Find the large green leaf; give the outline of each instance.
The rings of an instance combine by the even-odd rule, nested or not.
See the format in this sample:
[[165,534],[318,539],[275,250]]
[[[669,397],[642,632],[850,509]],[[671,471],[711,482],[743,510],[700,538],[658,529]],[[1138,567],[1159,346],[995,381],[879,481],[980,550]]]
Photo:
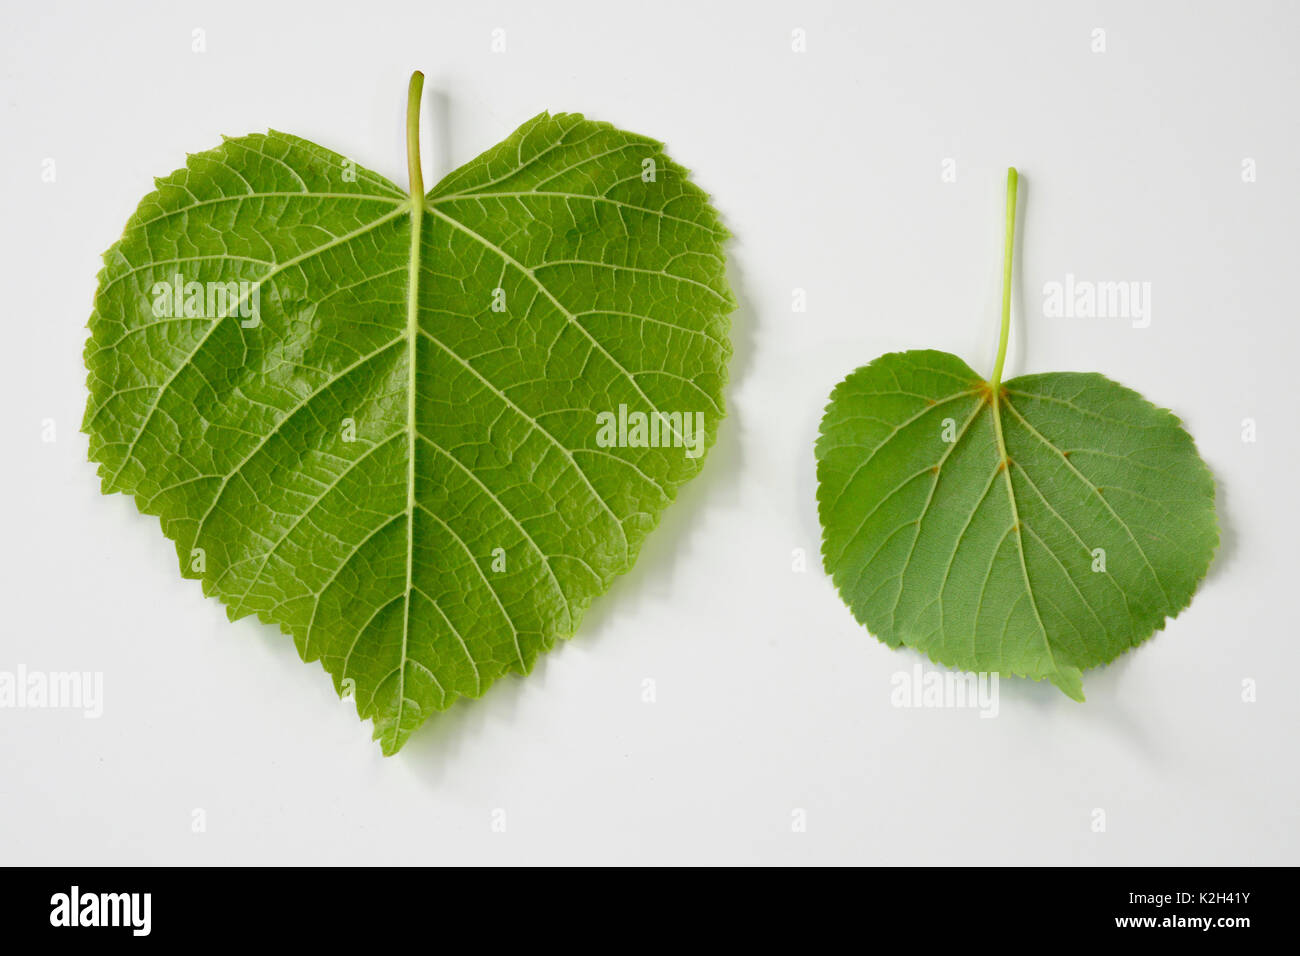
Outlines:
[[[1214,481],[1177,417],[1097,373],[1031,374],[1000,383],[1009,317],[1009,294],[1004,297],[1003,339],[991,384],[952,354],[930,350],[887,354],[852,373],[833,390],[816,446],[824,565],[857,620],[885,644],[918,648],[937,662],[969,670],[1047,678],[1072,698],[1083,700],[1081,673],[1140,643],[1188,604],[1218,545]],[[1007,278],[1009,284],[1015,178],[1010,179]]]
[[[475,697],[506,672],[526,673],[556,638],[572,634],[590,602],[632,565],[641,544],[681,485],[697,473],[723,413],[731,298],[722,251],[726,233],[704,195],[652,140],[571,114],[541,115],[428,191],[407,191],[317,145],[279,132],[229,139],[156,184],[105,257],[86,350],[90,395],[84,424],[105,492],[128,492],[175,543],[184,573],[227,604],[231,619],[254,614],[292,635],[304,660],[320,660],[341,691],[352,690],[387,754],[398,750],[416,726],[460,696]],[[217,298],[199,315],[155,313],[155,303],[178,274],[182,282],[242,282],[222,316]],[[635,413],[683,413],[661,421],[657,444],[599,441],[598,416],[623,408],[635,424]]]

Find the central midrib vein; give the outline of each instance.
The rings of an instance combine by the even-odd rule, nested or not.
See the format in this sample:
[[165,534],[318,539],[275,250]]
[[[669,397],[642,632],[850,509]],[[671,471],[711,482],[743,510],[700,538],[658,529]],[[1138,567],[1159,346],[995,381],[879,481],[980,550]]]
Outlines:
[[1040,631],[1050,664],[1054,671],[1058,670],[1049,634],[1041,615],[1028,571],[1022,524],[1010,471],[1012,464],[1008,454],[1003,431],[1001,404],[1003,390],[1002,377],[1009,339],[1015,227],[1017,209],[1018,173],[1015,168],[1009,168],[1007,177],[1006,210],[1004,245],[1001,322],[998,352],[989,385],[989,402],[993,418],[998,455],[997,471],[1002,472],[1008,497],[1012,524],[1010,530],[1015,530],[1020,565],[1027,597]]
[[408,265],[406,337],[407,341],[407,428],[408,450],[406,515],[407,535],[403,626],[394,740],[400,740],[405,699],[405,672],[407,663],[413,577],[417,431],[416,424],[416,394],[417,348],[419,333],[419,296],[420,238],[425,199],[418,138],[420,98],[424,74],[417,72],[412,75],[409,88],[407,118],[408,169],[410,181],[410,204],[411,226]]

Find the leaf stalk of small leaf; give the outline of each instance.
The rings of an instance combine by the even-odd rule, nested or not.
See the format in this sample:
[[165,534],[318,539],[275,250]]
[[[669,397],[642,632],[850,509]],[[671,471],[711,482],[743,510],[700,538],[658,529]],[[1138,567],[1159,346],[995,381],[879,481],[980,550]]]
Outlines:
[[995,403],[1001,382],[1009,337],[1011,305],[1011,291],[1014,239],[1016,215],[1018,176],[1017,170],[1013,167],[1008,169],[1007,178],[1006,213],[1002,298],[1001,328],[999,346],[992,376],[990,382],[993,399]]

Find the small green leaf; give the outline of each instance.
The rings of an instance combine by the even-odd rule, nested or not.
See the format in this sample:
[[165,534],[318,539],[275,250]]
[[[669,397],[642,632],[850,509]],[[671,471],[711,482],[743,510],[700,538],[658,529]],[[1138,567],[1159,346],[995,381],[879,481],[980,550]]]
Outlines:
[[1048,373],[1000,381],[1009,324],[1009,274],[1015,187],[1014,170],[1009,185],[1007,277],[1002,338],[993,382],[985,381],[957,356],[935,350],[887,354],[852,373],[833,390],[816,446],[824,566],[857,620],[887,645],[915,647],[941,663],[962,669],[1046,678],[1072,698],[1083,701],[1082,670],[1108,662],[1145,639],[1188,604],[1218,544],[1213,478],[1176,416],[1097,373]]
[[462,697],[476,697],[504,673],[528,673],[540,653],[575,631],[587,606],[627,569],[679,487],[697,473],[722,417],[733,298],[725,277],[724,230],[705,196],[653,141],[574,114],[540,115],[424,194],[418,148],[419,74],[413,77],[408,118],[410,193],[316,144],[279,132],[229,139],[157,184],[105,257],[85,354],[90,396],[83,425],[106,492],[128,492],[175,543],[183,574],[226,603],[232,619],[254,614],[292,635],[304,661],[319,660],[391,755],[428,716]]

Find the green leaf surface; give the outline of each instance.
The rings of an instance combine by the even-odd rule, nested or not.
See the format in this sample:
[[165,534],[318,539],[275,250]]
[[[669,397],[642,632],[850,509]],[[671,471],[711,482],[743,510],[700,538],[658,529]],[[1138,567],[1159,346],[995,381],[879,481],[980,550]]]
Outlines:
[[887,354],[851,374],[833,390],[816,447],[824,565],[854,616],[884,643],[916,647],[937,662],[967,670],[1047,678],[1073,698],[1083,700],[1081,671],[1110,661],[1148,637],[1187,605],[1217,546],[1213,480],[1178,418],[1098,373],[1053,373],[1022,376],[1004,383],[995,407],[989,385],[958,357],[934,350]]
[[1000,382],[1009,326],[1009,288],[1016,177],[1010,173],[1002,340],[992,382],[986,381],[954,354],[925,350],[886,354],[852,373],[833,390],[816,445],[823,565],[857,620],[886,645],[914,647],[943,664],[966,670],[1048,679],[1070,697],[1083,701],[1082,671],[1108,662],[1146,639],[1187,605],[1210,563],[1218,542],[1214,481],[1177,417],[1100,374],[1064,372],[1028,375]]
[[[590,602],[631,566],[643,541],[682,484],[698,472],[722,416],[733,297],[725,279],[724,230],[705,196],[652,140],[571,114],[541,115],[428,191],[409,192],[315,144],[279,132],[228,139],[156,184],[105,257],[85,352],[90,394],[84,424],[105,492],[130,493],[175,543],[183,573],[226,604],[231,619],[253,614],[291,634],[304,661],[320,660],[341,692],[351,691],[386,753],[396,752],[415,728],[459,697],[477,697],[506,672],[528,673],[540,653],[574,631]],[[239,313],[157,316],[158,290],[178,275],[201,284],[237,282],[238,302],[259,301],[255,320]],[[656,445],[598,442],[598,414],[673,412]]]

